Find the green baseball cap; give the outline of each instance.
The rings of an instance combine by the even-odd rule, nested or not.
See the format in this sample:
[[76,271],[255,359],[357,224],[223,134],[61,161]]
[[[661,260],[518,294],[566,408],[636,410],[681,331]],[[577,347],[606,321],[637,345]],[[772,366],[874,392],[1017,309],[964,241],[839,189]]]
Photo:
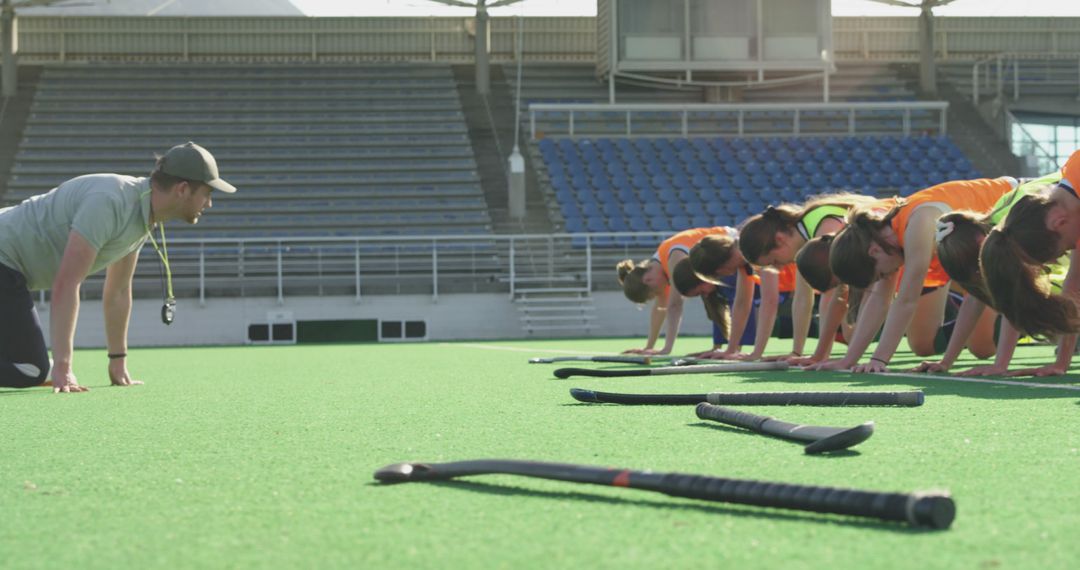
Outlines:
[[237,188],[220,178],[216,160],[206,149],[190,141],[173,147],[162,157],[161,171],[170,175],[188,180],[201,182],[216,190],[228,193],[235,193]]

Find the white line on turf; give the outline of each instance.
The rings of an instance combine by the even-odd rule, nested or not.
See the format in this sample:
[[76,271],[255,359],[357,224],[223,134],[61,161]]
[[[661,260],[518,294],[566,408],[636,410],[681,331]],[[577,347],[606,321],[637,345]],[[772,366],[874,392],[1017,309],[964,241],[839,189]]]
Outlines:
[[[1054,384],[1000,380],[983,379],[915,373],[886,372],[888,373],[878,373],[883,376],[902,377],[920,379],[940,380],[975,383],[980,383],[1017,386],[1033,388],[1045,388],[1080,391],[1080,386],[1064,384]],[[463,343],[440,343],[440,345],[447,346],[471,348],[490,350],[498,350],[520,352],[541,352],[567,354],[567,350],[529,348]],[[595,353],[597,357],[604,353]],[[607,355],[615,355],[613,352]]]
[[1000,380],[982,379],[952,376],[933,375],[918,373],[903,373],[890,372],[886,373],[877,373],[882,376],[938,380],[1005,385],[1028,387],[1029,388],[1045,388],[1080,391],[1080,386],[1065,384],[1054,384]]
[[[440,343],[440,345],[454,347],[460,347],[481,349],[490,350],[497,350],[534,353],[536,352],[553,353],[565,355],[571,354],[570,351],[563,349],[548,349],[528,348],[477,344],[455,343]],[[614,356],[618,354],[614,353],[592,353],[589,355],[599,356],[603,355],[608,356]]]

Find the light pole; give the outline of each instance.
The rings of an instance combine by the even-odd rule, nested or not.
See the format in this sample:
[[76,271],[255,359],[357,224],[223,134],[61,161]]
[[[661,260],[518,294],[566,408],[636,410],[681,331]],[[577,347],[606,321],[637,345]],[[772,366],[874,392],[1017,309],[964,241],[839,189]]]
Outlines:
[[3,44],[0,48],[2,55],[0,62],[2,66],[2,71],[0,95],[4,97],[13,97],[17,91],[17,77],[15,55],[17,48],[17,33],[14,7],[11,0],[4,0],[0,10],[0,34]]
[[0,7],[0,37],[2,41],[0,48],[0,64],[2,68],[0,75],[0,97],[14,97],[17,91],[17,64],[16,55],[18,51],[16,7],[23,8],[27,7],[60,5],[70,7],[87,5],[86,1],[76,2],[70,2],[70,0],[2,0]]
[[476,90],[479,95],[486,96],[490,93],[490,83],[488,45],[488,9],[501,7],[516,3],[523,0],[497,0],[489,4],[484,0],[476,0],[475,4],[461,0],[431,0],[431,1],[452,6],[475,8],[476,12],[475,19],[475,76]]
[[936,73],[934,23],[933,8],[946,5],[955,0],[922,0],[918,2],[901,0],[869,0],[875,2],[890,5],[920,9],[919,22],[920,54],[920,88],[925,95],[936,95]]

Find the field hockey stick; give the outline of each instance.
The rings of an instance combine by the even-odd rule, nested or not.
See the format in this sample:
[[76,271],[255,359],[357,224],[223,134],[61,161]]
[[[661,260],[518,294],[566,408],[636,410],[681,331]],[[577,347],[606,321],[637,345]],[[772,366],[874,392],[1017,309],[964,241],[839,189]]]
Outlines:
[[907,523],[916,526],[945,529],[950,526],[955,516],[955,504],[947,492],[890,493],[840,488],[745,480],[675,473],[661,473],[580,465],[516,460],[489,459],[444,463],[426,463],[412,462],[389,465],[375,471],[374,478],[385,484],[409,482],[450,480],[456,477],[489,474],[506,474],[590,484],[624,487],[659,492],[672,496],[728,503],[864,517]]
[[573,356],[551,357],[539,357],[529,359],[528,363],[539,363],[543,364],[574,361],[583,362],[627,363],[630,364],[650,364],[653,359],[658,359],[663,357],[623,355],[602,356]]
[[704,401],[716,405],[796,405],[819,406],[906,406],[913,407],[923,405],[924,395],[922,391],[893,392],[796,392],[732,393],[716,392],[704,394],[632,394],[603,392],[577,388],[571,388],[569,394],[578,401],[590,403],[607,403],[631,405],[694,405]]
[[739,372],[778,370],[787,370],[789,366],[786,362],[730,362],[726,363],[700,365],[659,367],[636,370],[603,370],[579,368],[562,368],[555,370],[553,374],[557,377],[563,379],[573,376],[610,377],[620,377],[683,374],[706,373]]
[[850,428],[842,428],[793,424],[770,417],[758,415],[706,403],[699,403],[696,409],[697,416],[701,419],[705,419],[745,428],[758,433],[794,440],[812,442],[803,449],[808,454],[815,454],[846,449],[867,440],[873,433],[874,423],[869,422]]

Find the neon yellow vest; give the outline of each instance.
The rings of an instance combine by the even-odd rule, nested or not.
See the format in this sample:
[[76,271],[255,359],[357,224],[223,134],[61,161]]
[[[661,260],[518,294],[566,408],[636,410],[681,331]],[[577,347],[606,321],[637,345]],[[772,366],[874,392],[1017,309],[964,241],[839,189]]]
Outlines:
[[805,240],[810,240],[815,236],[816,232],[822,221],[828,218],[837,218],[843,220],[848,212],[848,208],[843,206],[831,205],[822,205],[812,209],[802,216],[796,225],[796,228]]

